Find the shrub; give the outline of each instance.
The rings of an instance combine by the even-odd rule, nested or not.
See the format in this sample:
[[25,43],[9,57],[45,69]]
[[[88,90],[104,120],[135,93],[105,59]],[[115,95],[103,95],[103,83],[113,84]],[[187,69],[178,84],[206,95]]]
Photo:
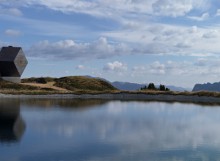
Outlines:
[[156,90],[156,88],[154,84],[155,83],[149,83],[148,88],[146,89],[152,90]]
[[161,91],[165,91],[166,89],[165,85],[160,84],[159,89]]
[[36,83],[45,84],[47,83],[46,79],[42,77],[36,79]]

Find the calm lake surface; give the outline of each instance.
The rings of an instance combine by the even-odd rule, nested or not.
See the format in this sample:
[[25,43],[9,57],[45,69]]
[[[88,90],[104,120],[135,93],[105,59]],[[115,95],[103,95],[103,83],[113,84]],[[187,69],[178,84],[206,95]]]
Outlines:
[[220,160],[220,106],[201,105],[176,103],[123,101],[85,100],[48,100],[46,99],[18,100],[5,99],[0,101],[0,161],[146,161],[144,160],[156,161],[205,160],[215,161]]

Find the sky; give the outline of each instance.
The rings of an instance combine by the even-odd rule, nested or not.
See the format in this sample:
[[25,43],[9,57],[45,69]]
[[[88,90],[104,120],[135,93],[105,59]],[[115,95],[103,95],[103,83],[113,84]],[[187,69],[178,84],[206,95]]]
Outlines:
[[76,75],[89,75],[95,77],[101,77],[111,81],[121,81],[139,83],[150,83],[170,85],[192,88],[197,83],[220,82],[220,1],[216,0],[104,0],[0,0],[0,47],[9,45],[22,47],[24,51],[29,63],[22,76],[23,77],[36,77],[45,76],[58,77]]

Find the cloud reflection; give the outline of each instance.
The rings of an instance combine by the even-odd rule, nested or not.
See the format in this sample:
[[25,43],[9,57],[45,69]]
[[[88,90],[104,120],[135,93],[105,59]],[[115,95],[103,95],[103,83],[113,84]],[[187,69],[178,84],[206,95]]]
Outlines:
[[[210,151],[216,155],[220,154],[218,149],[220,148],[220,115],[219,117],[220,108],[213,107],[207,108],[192,104],[168,103],[163,103],[153,102],[149,103],[143,102],[129,102],[114,101],[103,104],[102,108],[88,108],[82,111],[68,110],[62,110],[56,109],[49,112],[45,110],[45,114],[37,115],[31,115],[32,119],[30,123],[34,132],[47,138],[48,144],[43,147],[37,146],[41,141],[40,136],[36,144],[36,149],[33,151],[42,151],[41,155],[46,156],[51,155],[56,151],[60,151],[60,155],[65,159],[73,158],[76,156],[84,158],[84,160],[135,160],[137,159],[142,160],[147,157],[153,160],[161,159],[166,160],[173,160],[176,156],[176,160],[209,157]],[[87,156],[81,152],[77,153],[77,149],[92,149],[97,147],[96,152]],[[108,154],[108,150],[98,151],[110,147],[116,151],[111,151],[111,155],[104,159],[102,153]],[[56,144],[52,142],[55,138]]]

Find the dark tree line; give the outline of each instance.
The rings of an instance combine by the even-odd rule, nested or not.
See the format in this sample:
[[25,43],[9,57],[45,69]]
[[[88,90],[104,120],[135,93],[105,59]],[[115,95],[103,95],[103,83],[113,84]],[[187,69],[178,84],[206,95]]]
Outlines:
[[165,85],[160,84],[160,85],[157,89],[154,84],[155,83],[149,83],[148,86],[145,86],[140,89],[141,90],[153,90],[166,91],[170,91],[170,89],[165,87]]

